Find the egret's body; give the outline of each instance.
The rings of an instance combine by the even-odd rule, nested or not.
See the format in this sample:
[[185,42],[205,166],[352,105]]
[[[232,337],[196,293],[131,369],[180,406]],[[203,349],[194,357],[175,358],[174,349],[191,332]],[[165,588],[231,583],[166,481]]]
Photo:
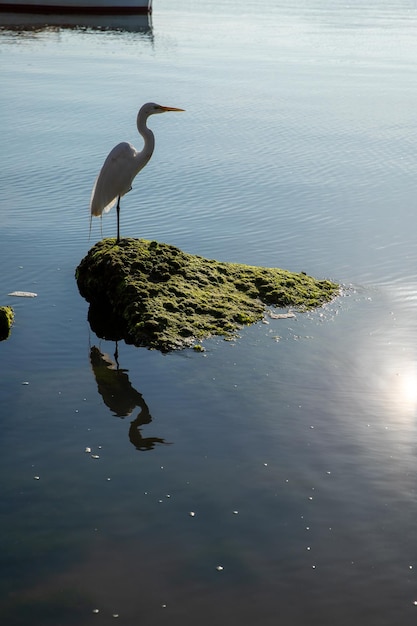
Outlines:
[[107,157],[95,182],[92,193],[90,204],[90,230],[91,228],[91,217],[96,216],[101,216],[103,212],[109,212],[117,200],[117,243],[120,239],[120,198],[130,191],[135,177],[148,162],[153,154],[155,143],[154,133],[145,125],[150,115],[171,111],[183,111],[183,109],[162,106],[154,103],[146,103],[140,109],[137,116],[137,130],[144,140],[144,145],[142,151],[137,151],[134,146],[126,142],[120,143],[113,148]]

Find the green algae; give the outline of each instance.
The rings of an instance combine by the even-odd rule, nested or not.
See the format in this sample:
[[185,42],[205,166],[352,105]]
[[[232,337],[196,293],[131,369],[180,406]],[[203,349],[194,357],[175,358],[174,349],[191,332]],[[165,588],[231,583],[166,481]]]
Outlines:
[[14,319],[14,312],[12,307],[8,306],[0,307],[0,342],[8,338],[10,334],[11,329]]
[[268,268],[216,261],[186,253],[173,246],[153,241],[126,238],[116,244],[114,239],[105,239],[97,243],[81,262],[76,271],[76,277],[80,294],[95,308],[95,316],[100,318],[100,311],[112,311],[114,335],[136,345],[168,351],[185,347],[212,335],[221,335],[227,338],[235,335],[240,327],[254,323],[263,317],[266,305],[304,310],[316,308],[333,299],[339,291],[338,285],[328,280],[318,280],[303,273],[295,273],[275,268]]

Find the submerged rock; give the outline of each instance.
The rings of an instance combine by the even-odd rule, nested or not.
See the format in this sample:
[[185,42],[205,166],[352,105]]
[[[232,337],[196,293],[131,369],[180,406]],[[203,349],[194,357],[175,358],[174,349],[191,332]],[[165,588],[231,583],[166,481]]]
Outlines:
[[0,307],[0,341],[7,339],[9,337],[11,329],[14,319],[14,312],[12,307],[8,306]]
[[[328,280],[317,280],[303,273],[294,273],[279,269],[258,267],[217,261],[186,253],[173,246],[153,241],[126,238],[116,244],[115,239],[105,239],[97,243],[81,262],[76,271],[76,278],[80,293],[90,304],[89,320],[101,328],[102,336],[113,339],[124,339],[128,343],[168,351],[188,346],[211,335],[233,336],[242,325],[251,324],[263,318],[266,305],[295,308],[301,310],[311,309],[319,306],[335,297],[339,289],[338,285]],[[107,316],[111,318],[111,328],[106,335],[104,329]]]

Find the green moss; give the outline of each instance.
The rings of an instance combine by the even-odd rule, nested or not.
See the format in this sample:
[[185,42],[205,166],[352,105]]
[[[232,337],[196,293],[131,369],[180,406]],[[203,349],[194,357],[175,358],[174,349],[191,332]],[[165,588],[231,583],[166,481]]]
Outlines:
[[154,241],[123,239],[117,245],[114,239],[105,239],[96,244],[81,262],[76,271],[76,278],[81,295],[88,300],[96,313],[89,318],[100,316],[100,309],[111,309],[113,317],[119,320],[119,335],[130,343],[166,351],[184,347],[212,335],[233,336],[241,326],[251,324],[262,319],[266,305],[306,310],[320,306],[337,295],[339,286],[328,280],[317,280],[302,273],[294,273],[274,268],[267,268],[215,261],[186,253],[175,247]]
[[7,339],[9,337],[11,328],[14,320],[14,312],[12,307],[8,306],[3,306],[5,307],[0,307],[0,341]]

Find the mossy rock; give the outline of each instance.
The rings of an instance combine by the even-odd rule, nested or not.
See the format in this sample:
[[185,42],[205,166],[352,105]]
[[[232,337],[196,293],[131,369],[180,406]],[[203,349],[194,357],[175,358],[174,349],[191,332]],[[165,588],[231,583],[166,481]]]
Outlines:
[[294,273],[278,269],[215,261],[186,253],[173,246],[153,241],[126,238],[116,244],[115,239],[105,239],[97,243],[81,262],[76,271],[76,277],[80,294],[91,304],[89,318],[104,321],[109,315],[112,329],[106,336],[103,330],[101,336],[111,339],[123,338],[126,342],[166,351],[183,348],[212,335],[234,336],[241,326],[251,324],[263,318],[266,305],[304,310],[318,307],[334,298],[339,290],[338,285],[328,280],[317,280],[303,273]]
[[14,319],[14,312],[12,307],[8,306],[0,307],[0,342],[8,338],[10,334],[11,329]]

